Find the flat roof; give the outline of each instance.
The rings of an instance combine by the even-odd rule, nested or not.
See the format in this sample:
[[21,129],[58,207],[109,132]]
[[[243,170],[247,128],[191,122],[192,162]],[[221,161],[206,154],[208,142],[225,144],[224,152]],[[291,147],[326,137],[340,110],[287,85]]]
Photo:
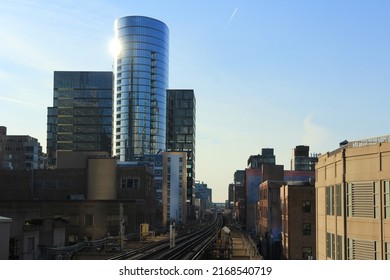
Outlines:
[[7,217],[0,216],[0,223],[11,223],[12,221],[12,219]]

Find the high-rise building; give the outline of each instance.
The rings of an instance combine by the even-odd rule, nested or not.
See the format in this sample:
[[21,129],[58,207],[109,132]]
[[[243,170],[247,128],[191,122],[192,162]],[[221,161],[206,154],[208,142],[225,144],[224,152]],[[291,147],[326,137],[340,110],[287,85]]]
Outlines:
[[120,161],[132,161],[142,159],[142,155],[151,155],[165,149],[166,141],[166,91],[168,87],[168,45],[169,31],[167,26],[162,22],[152,18],[140,16],[128,16],[120,18],[115,21],[115,39],[118,46],[118,50],[115,56],[114,65],[113,125],[112,154],[118,157]]
[[111,152],[112,122],[112,72],[102,72],[54,71],[54,80],[53,107],[48,107],[47,133],[47,148],[48,164],[53,166],[56,165],[57,151],[100,151]]
[[187,200],[192,206],[195,195],[195,134],[196,100],[193,90],[175,89],[171,89],[167,91],[167,119],[166,150],[174,152],[185,152],[187,155]]

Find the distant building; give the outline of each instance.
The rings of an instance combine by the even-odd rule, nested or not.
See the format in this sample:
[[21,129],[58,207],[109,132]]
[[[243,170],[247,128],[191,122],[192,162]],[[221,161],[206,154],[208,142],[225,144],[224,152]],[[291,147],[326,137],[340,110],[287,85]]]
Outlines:
[[37,139],[27,135],[7,135],[7,128],[3,126],[0,126],[0,169],[11,170],[21,170],[40,169],[44,168],[44,158],[42,152],[42,148],[40,144]]
[[323,260],[390,260],[390,135],[350,142],[344,141],[339,148],[320,156],[316,169],[316,211],[317,215],[316,234],[317,238],[316,245],[316,259]]
[[239,202],[240,203],[244,203],[244,208],[240,209],[245,212],[245,192],[244,195],[240,200],[244,200],[240,202],[236,200],[236,189],[240,188],[240,187],[244,189],[245,181],[245,170],[237,170],[234,174],[234,183],[228,185],[228,198],[227,202],[228,204],[228,208],[230,209],[232,216],[233,219],[236,219],[238,214],[236,213],[235,208],[238,207]]
[[247,163],[247,167],[251,169],[256,168],[262,168],[260,167],[264,164],[275,165],[276,163],[276,161],[273,148],[263,148],[262,151],[262,153],[257,155],[251,155],[248,160]]
[[53,107],[48,107],[47,128],[47,153],[49,166],[56,166],[57,151],[103,151],[111,153],[112,121],[112,72],[65,71],[54,71]]
[[244,184],[245,182],[245,170],[236,170],[234,174],[234,184]]
[[204,215],[206,210],[213,208],[212,193],[212,189],[208,187],[207,183],[205,183],[200,181],[196,181],[195,184],[195,196],[200,199],[200,203],[201,207],[200,207],[198,215],[201,219],[203,215]]
[[233,220],[239,222],[243,224],[245,224],[245,211],[246,207],[245,202],[246,202],[245,195],[245,185],[241,184],[232,184],[233,194],[233,200],[232,205],[233,203],[232,212],[232,216]]
[[[194,91],[191,89],[169,89],[167,92],[167,118],[166,125],[167,123],[166,138],[166,151],[171,152],[185,152],[187,155],[187,201],[189,206],[193,205],[193,201],[195,197],[195,145],[196,123],[196,101]],[[188,210],[188,215],[193,216],[193,210],[191,206]],[[189,217],[190,219],[195,217]]]
[[284,177],[284,165],[266,164],[262,163],[260,168],[249,168],[245,170],[246,174],[245,182],[246,204],[246,219],[245,217],[246,230],[254,236],[258,234],[258,219],[259,215],[258,210],[258,203],[260,198],[259,193],[259,185],[263,182],[268,180],[283,181]]
[[299,146],[294,147],[291,161],[291,170],[302,171],[314,171],[316,162],[318,162],[318,154],[313,154],[309,156],[309,146],[299,145]]

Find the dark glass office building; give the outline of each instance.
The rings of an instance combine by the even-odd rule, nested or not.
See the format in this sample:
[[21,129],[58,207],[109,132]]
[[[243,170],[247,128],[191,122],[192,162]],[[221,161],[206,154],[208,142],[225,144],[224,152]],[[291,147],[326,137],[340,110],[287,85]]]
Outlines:
[[167,91],[167,135],[166,150],[176,152],[187,152],[187,200],[192,206],[195,195],[195,147],[196,101],[194,91],[186,89],[171,89]]
[[164,23],[155,19],[141,16],[127,16],[115,21],[115,38],[119,47],[114,64],[113,126],[113,139],[112,152],[114,156],[118,156],[120,161],[127,161],[142,160],[143,156],[155,154],[161,150],[165,150],[166,136],[166,91],[168,87],[168,28]]
[[65,71],[55,71],[54,76],[53,107],[48,107],[47,134],[47,147],[48,165],[56,165],[56,151],[105,151],[111,154],[112,120],[112,86],[113,76],[112,72],[87,72]]

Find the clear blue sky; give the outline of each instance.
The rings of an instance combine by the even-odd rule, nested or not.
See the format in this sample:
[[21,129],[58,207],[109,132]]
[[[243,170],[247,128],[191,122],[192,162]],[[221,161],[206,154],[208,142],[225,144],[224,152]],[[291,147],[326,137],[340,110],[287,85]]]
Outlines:
[[81,1],[59,0],[54,1],[0,0],[0,125],[8,126],[8,134],[28,134],[37,138],[46,150],[46,123],[47,107],[52,105],[53,71],[112,70],[112,59],[108,45],[113,36],[113,23],[117,17],[132,15],[150,16],[165,22],[170,30],[170,88],[189,88],[195,90],[197,102],[196,161],[196,179],[206,182],[213,190],[214,201],[224,201],[235,170],[244,169],[249,155],[260,153],[263,147],[274,147],[277,163],[288,169],[292,150],[297,145],[310,145],[310,152],[323,153],[335,149],[343,139],[354,140],[389,134],[390,74],[390,1],[380,0],[299,0],[207,1],[133,0],[119,1],[113,0]]

